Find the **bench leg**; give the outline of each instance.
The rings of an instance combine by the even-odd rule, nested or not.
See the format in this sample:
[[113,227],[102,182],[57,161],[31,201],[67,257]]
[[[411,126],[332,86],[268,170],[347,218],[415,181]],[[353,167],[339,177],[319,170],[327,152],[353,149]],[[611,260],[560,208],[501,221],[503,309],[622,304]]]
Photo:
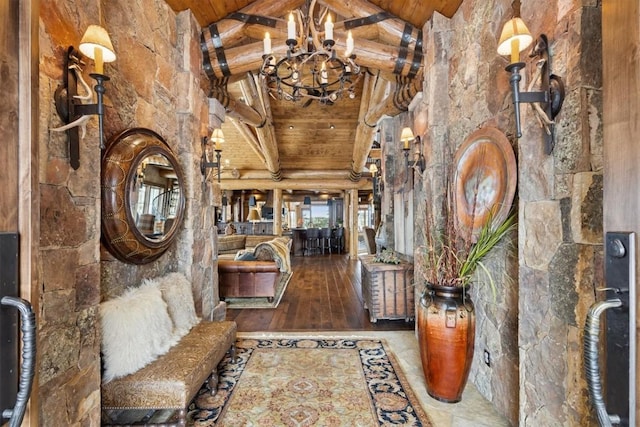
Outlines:
[[177,413],[177,425],[181,427],[184,426],[186,426],[186,420],[187,410],[185,409],[179,409]]
[[234,363],[236,362],[236,347],[235,343],[233,343],[230,348],[229,351],[231,362]]
[[207,382],[207,388],[209,389],[211,396],[215,395],[217,392],[218,381],[219,379],[217,372],[214,370],[211,374]]

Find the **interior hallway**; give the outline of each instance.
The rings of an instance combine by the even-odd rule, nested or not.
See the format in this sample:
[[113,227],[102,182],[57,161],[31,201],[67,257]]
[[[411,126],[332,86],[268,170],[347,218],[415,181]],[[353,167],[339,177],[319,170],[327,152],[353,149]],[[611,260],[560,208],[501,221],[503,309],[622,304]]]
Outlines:
[[414,391],[429,414],[436,427],[484,427],[509,426],[508,422],[498,414],[471,383],[467,384],[462,401],[456,404],[442,403],[428,396],[424,384],[417,341],[414,335],[414,323],[397,320],[370,322],[368,313],[363,306],[360,278],[360,262],[340,254],[306,257],[292,257],[293,276],[278,307],[274,309],[257,309],[227,310],[227,319],[238,322],[238,336],[303,336],[316,335],[362,337],[375,337],[385,339],[401,365]]

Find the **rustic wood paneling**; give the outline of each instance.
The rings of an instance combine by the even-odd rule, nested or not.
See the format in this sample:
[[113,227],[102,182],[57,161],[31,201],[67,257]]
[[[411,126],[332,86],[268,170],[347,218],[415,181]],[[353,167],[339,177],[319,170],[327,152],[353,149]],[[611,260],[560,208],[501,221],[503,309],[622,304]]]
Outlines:
[[0,231],[9,231],[16,232],[18,228],[18,126],[19,56],[18,3],[6,1],[0,5],[0,62],[2,78],[0,80],[0,91],[4,100],[0,104],[0,132],[3,136],[3,140],[0,146]]

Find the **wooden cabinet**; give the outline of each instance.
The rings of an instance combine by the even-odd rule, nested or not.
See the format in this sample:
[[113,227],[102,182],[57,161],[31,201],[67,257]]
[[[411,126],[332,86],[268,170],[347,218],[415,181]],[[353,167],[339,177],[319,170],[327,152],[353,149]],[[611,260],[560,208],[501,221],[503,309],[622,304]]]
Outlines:
[[359,257],[361,262],[361,275],[362,291],[365,307],[369,312],[370,321],[374,323],[379,319],[402,319],[409,321],[415,318],[413,275],[413,265],[409,263],[393,264],[380,263],[374,262],[374,255],[364,255]]

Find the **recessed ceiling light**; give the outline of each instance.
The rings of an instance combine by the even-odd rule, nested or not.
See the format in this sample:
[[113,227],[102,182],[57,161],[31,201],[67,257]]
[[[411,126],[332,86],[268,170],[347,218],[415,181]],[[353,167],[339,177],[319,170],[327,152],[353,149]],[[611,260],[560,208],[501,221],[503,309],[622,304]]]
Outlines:
[[331,129],[335,129],[335,125],[333,124],[329,124],[329,128]]
[[289,129],[292,130],[294,129],[294,126],[293,125],[289,125]]

